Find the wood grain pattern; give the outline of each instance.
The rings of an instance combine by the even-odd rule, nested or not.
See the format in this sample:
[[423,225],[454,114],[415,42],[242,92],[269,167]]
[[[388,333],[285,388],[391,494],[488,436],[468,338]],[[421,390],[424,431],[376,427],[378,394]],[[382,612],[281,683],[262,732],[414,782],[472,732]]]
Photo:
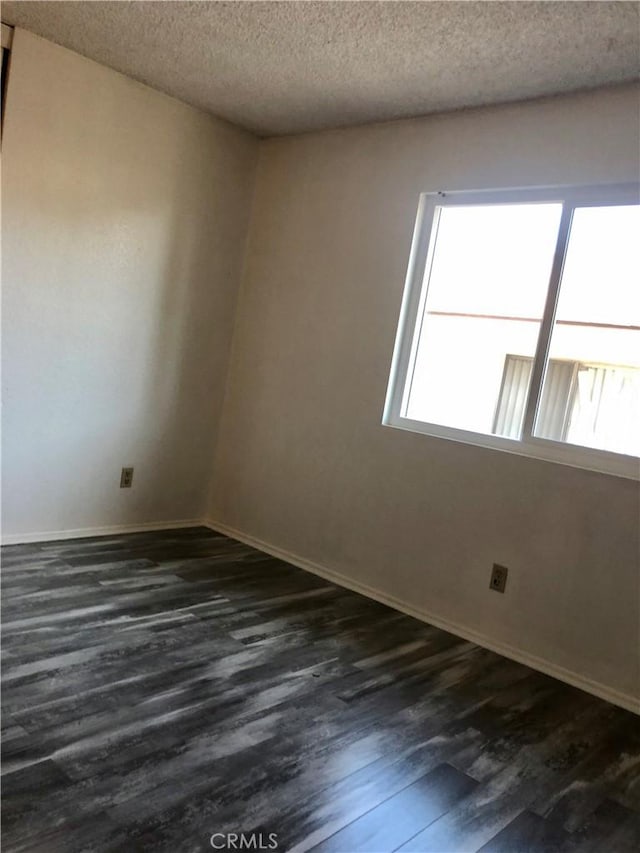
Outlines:
[[634,851],[640,848],[640,720],[628,712],[204,528],[17,546],[3,549],[2,643],[3,843],[5,851],[211,850],[211,834],[260,833],[263,844],[276,832],[280,851],[384,853],[391,850],[515,853]]

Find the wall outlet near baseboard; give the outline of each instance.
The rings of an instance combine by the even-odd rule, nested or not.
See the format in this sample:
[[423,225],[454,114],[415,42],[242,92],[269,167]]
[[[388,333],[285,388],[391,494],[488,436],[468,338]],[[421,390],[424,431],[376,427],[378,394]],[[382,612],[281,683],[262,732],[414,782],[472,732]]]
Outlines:
[[123,467],[121,471],[120,488],[131,488],[132,484],[134,469],[133,467]]
[[490,588],[495,591],[502,593],[504,594],[507,580],[508,570],[506,567],[497,564],[493,564],[490,582]]

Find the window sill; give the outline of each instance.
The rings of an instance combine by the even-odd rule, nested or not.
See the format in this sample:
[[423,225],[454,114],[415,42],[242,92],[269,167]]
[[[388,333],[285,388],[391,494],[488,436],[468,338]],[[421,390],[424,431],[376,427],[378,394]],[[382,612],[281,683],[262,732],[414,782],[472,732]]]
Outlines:
[[383,426],[390,427],[442,439],[510,453],[526,457],[638,481],[640,480],[640,460],[636,457],[590,448],[531,437],[527,440],[519,440],[484,434],[418,421],[407,418],[393,418],[389,417],[382,420]]

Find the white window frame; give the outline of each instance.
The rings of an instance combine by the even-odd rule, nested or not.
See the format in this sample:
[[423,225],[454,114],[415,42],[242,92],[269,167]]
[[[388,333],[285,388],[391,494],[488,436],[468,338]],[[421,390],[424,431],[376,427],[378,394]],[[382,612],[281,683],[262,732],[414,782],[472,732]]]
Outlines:
[[[382,421],[383,425],[464,443],[633,479],[640,479],[640,461],[637,457],[540,438],[532,434],[541,394],[573,214],[576,207],[640,204],[640,184],[617,184],[612,185],[543,187],[463,192],[421,193],[415,226]],[[538,337],[521,438],[515,439],[424,422],[402,416],[407,375],[415,357],[419,335],[414,333],[418,319],[423,317],[428,288],[428,279],[424,273],[432,267],[440,209],[450,206],[528,203],[561,203],[562,211],[544,310]]]

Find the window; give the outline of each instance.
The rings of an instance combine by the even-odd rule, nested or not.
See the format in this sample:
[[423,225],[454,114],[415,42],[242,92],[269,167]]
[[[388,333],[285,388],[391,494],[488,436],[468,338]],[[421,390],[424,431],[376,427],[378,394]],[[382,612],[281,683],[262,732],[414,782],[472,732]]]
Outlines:
[[640,449],[640,211],[637,185],[586,188],[555,188],[495,192],[426,194],[421,197],[386,403],[384,424],[625,476],[638,477]]

